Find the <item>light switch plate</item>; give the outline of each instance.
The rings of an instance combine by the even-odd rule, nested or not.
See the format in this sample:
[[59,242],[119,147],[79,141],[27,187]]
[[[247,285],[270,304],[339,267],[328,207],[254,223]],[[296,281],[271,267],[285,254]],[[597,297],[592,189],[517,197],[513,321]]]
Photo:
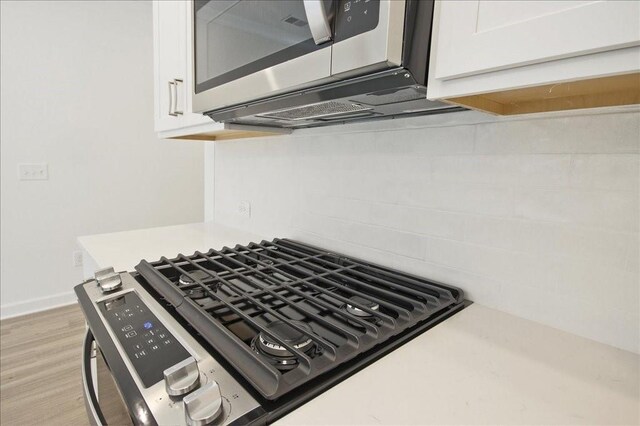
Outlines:
[[48,180],[48,163],[19,163],[18,166],[18,176],[20,180]]

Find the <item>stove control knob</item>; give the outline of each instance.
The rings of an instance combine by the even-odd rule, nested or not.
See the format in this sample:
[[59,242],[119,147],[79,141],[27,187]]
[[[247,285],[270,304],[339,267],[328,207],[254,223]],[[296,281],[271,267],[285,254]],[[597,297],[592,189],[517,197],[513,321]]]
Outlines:
[[117,289],[122,286],[122,281],[120,275],[116,272],[115,272],[113,267],[109,267],[102,269],[95,272],[94,276],[100,288],[103,293],[112,291]]
[[199,370],[196,361],[192,356],[163,371],[166,390],[170,396],[181,396],[191,391],[197,387],[199,383]]
[[223,406],[222,399],[219,387],[217,381],[211,381],[196,391],[183,398],[185,413],[185,417],[187,425],[194,426],[199,426],[209,424],[218,418],[221,414],[223,410]]

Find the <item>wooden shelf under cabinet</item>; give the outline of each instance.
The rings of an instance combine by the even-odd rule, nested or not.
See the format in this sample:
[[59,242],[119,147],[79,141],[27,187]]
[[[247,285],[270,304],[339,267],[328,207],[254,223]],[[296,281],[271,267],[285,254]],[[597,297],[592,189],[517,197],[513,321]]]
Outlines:
[[158,133],[158,136],[163,139],[191,140],[200,141],[217,141],[282,135],[292,133],[292,129],[259,126],[245,125],[230,123],[217,123],[212,121],[209,123],[192,126],[185,128],[170,130]]
[[516,89],[445,99],[445,102],[473,109],[498,115],[511,115],[579,109],[640,104],[640,73],[627,74],[551,84],[533,87]]

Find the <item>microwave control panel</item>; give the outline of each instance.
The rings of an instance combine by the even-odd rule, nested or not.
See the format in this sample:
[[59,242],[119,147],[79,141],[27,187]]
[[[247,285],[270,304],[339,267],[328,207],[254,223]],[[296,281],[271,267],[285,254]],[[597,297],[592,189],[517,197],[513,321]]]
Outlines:
[[192,355],[184,348],[147,307],[135,292],[128,292],[120,296],[98,303],[100,309],[134,367],[144,386],[148,387],[163,379],[163,371]]
[[335,24],[335,34],[334,38],[335,42],[342,41],[354,36],[367,32],[376,28],[379,22],[380,0],[338,0],[337,5]]

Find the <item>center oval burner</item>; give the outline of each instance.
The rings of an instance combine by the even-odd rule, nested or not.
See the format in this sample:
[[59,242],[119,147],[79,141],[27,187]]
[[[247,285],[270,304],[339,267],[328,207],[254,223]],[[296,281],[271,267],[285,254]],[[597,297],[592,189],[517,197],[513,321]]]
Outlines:
[[[252,339],[251,346],[254,351],[266,357],[272,365],[282,371],[293,369],[298,363],[297,357],[285,347],[265,333],[261,332]],[[312,339],[308,336],[314,332],[309,325],[301,321],[291,320],[290,322],[309,333],[302,333],[283,321],[275,321],[271,323],[266,327],[269,332],[277,336],[282,341],[304,353],[310,354],[315,351],[316,346]]]

